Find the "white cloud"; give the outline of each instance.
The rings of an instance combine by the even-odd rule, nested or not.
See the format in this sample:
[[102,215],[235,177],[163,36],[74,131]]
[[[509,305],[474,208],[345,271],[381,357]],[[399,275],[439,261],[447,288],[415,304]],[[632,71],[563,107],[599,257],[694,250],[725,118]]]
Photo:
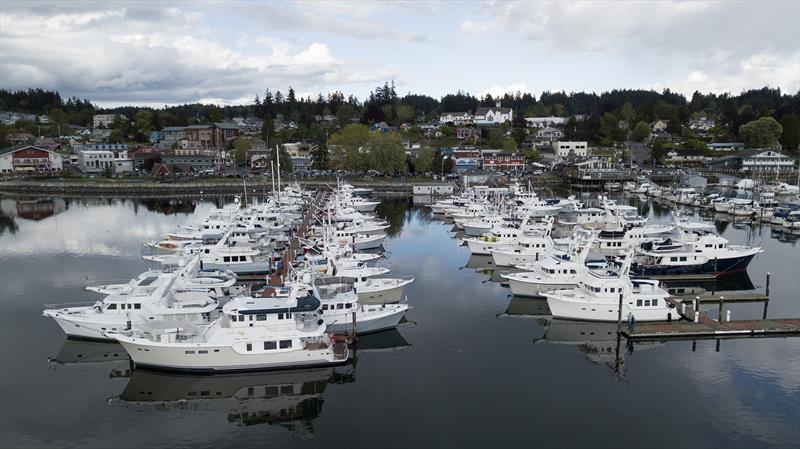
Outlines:
[[[493,33],[506,41],[522,38],[528,48],[546,53],[546,58],[557,58],[580,66],[586,53],[610,67],[622,65],[643,73],[651,70],[656,73],[650,84],[668,85],[675,81],[675,74],[685,70],[681,84],[684,88],[707,87],[717,91],[758,87],[768,85],[796,92],[800,75],[800,62],[796,57],[800,43],[800,3],[775,1],[753,2],[618,2],[586,1],[582,2],[523,2],[487,3],[475,15],[462,21],[460,29],[466,35],[484,40]],[[665,79],[657,79],[659,72],[666,74]],[[601,74],[606,67],[597,66]]]
[[249,99],[268,88],[285,88],[290,85],[298,91],[328,91],[331,80],[354,80],[372,83],[386,79],[387,70],[368,64],[345,62],[336,57],[328,44],[317,41],[306,44],[263,35],[250,38],[241,33],[229,43],[219,37],[225,29],[210,29],[203,14],[178,8],[151,8],[115,2],[84,5],[85,12],[72,5],[62,13],[59,8],[34,8],[22,3],[0,10],[0,67],[4,88],[40,87],[59,90],[64,94],[90,98],[100,103],[170,104],[214,99],[226,104],[243,99]]

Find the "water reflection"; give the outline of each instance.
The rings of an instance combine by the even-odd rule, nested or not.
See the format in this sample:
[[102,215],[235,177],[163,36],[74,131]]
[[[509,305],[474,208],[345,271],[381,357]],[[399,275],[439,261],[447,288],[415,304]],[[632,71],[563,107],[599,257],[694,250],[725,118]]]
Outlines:
[[[313,421],[320,417],[323,411],[323,395],[329,386],[356,382],[356,370],[359,356],[373,352],[402,350],[412,347],[397,329],[385,332],[366,335],[359,338],[354,351],[355,357],[343,366],[246,374],[214,375],[188,375],[136,369],[130,375],[130,379],[120,395],[112,399],[110,403],[139,410],[176,411],[218,411],[224,413],[228,422],[238,426],[268,424],[284,427],[297,437],[307,439],[314,437]],[[77,351],[100,353],[70,344],[70,353]],[[85,360],[85,355],[77,356],[71,353],[68,357]]]
[[324,400],[322,396],[329,384],[353,382],[355,378],[352,364],[341,367],[240,375],[195,376],[168,374],[139,370],[133,372],[124,390],[112,403],[140,410],[179,411],[219,411],[225,413],[229,423],[240,426],[263,424],[280,425],[303,439],[314,437],[312,422],[322,414]]
[[48,359],[51,364],[64,366],[111,362],[129,361],[128,355],[122,346],[114,342],[96,341],[66,338],[61,349],[57,355]]

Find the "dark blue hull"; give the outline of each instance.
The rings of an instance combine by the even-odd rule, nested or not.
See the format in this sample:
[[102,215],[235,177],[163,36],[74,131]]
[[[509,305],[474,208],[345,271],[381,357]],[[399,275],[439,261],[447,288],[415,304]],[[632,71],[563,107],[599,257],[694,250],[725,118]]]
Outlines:
[[725,259],[711,260],[703,264],[697,265],[676,266],[662,265],[651,265],[633,264],[631,267],[631,273],[639,276],[657,276],[687,274],[712,274],[717,273],[718,277],[746,270],[748,266],[755,254],[735,258]]

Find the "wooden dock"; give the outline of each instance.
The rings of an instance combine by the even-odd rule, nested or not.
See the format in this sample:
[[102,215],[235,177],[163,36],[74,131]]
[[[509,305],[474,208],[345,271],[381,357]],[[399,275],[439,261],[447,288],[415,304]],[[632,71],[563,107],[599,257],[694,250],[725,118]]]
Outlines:
[[669,339],[678,340],[716,339],[731,338],[760,337],[800,336],[800,318],[757,320],[739,320],[718,322],[702,315],[699,322],[680,321],[636,324],[631,331],[626,324],[621,325],[618,332],[627,339],[639,341],[646,340],[665,340]]

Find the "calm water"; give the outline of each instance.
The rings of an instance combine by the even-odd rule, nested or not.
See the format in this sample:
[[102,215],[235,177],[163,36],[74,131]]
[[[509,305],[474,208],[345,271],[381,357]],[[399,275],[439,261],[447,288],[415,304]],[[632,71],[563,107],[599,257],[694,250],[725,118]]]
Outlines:
[[[722,340],[718,352],[715,341],[654,343],[622,347],[617,361],[614,325],[549,320],[545,301],[512,298],[485,262],[475,258],[451,236],[451,226],[405,200],[382,203],[378,212],[391,221],[388,262],[398,275],[413,274],[418,280],[406,290],[412,308],[398,331],[360,338],[355,363],[333,369],[217,377],[172,376],[131,370],[125,354],[118,345],[67,341],[56,324],[40,315],[43,304],[97,299],[83,289],[87,283],[123,282],[149,267],[141,258],[141,244],[213,207],[212,202],[63,200],[18,202],[4,199],[0,216],[0,447],[192,447],[249,446],[276,447],[532,447],[798,447],[800,443],[800,339]],[[776,238],[769,227],[750,227],[717,221],[718,229],[733,242],[764,246],[765,250],[733,284],[760,287],[767,271],[772,273],[770,317],[800,316],[800,243]],[[669,210],[660,205],[630,200],[657,221],[668,221]],[[735,305],[733,318],[760,317],[762,305]]]

